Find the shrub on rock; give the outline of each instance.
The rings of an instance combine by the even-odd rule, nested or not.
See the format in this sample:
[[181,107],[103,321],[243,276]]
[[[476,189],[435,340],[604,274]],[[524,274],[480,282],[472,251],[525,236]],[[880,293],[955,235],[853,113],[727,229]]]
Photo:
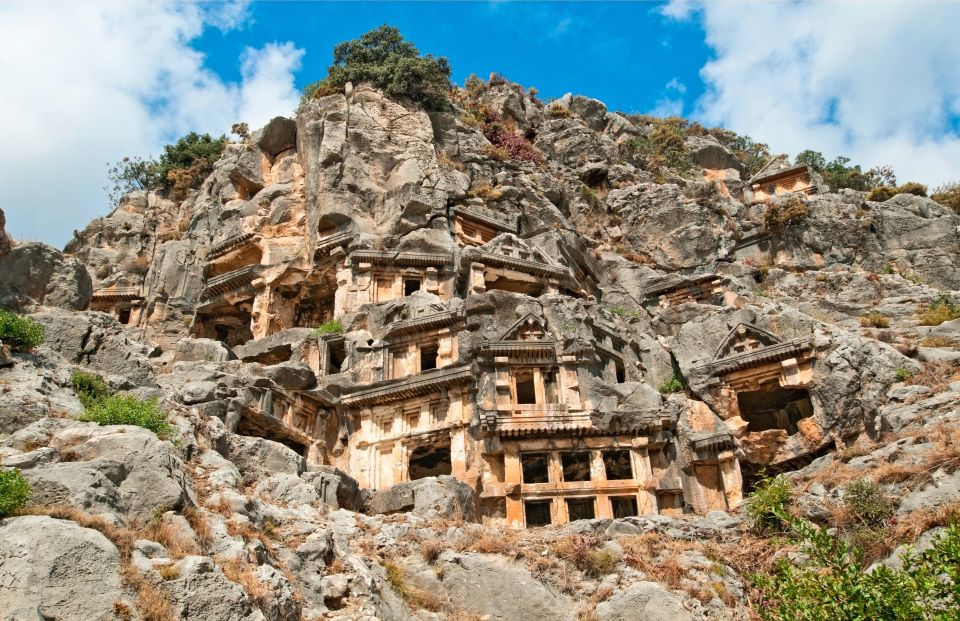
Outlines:
[[13,351],[29,351],[43,342],[45,328],[32,318],[23,316],[5,309],[0,309],[0,342],[10,345]]
[[765,224],[768,231],[772,234],[778,235],[782,233],[787,227],[799,224],[806,220],[809,214],[809,208],[803,200],[797,197],[792,197],[780,202],[771,204],[768,208],[765,215]]
[[18,469],[6,469],[0,471],[0,518],[6,517],[25,504],[29,497],[30,493],[30,489],[29,485]]
[[111,395],[92,403],[80,420],[90,422],[95,422],[101,425],[134,425],[150,430],[162,438],[170,434],[174,430],[166,421],[166,416],[155,399],[143,400],[133,396],[117,395]]

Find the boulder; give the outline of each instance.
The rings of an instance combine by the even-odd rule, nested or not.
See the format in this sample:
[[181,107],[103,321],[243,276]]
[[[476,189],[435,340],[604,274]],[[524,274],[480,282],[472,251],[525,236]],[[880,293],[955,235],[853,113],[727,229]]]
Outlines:
[[55,619],[59,621],[112,621],[116,618],[113,612],[115,603],[127,599],[120,578],[120,560],[117,548],[98,531],[82,527],[74,522],[41,516],[22,516],[0,521],[0,589],[0,608],[5,619]]
[[30,242],[19,244],[0,255],[0,306],[17,309],[35,305],[53,306],[74,310],[82,310],[89,304],[93,291],[92,280],[83,263],[74,258],[68,258],[54,248],[42,243]]
[[263,615],[253,603],[240,585],[228,579],[210,557],[188,556],[176,563],[178,575],[170,580],[157,580],[164,593],[169,595],[173,618],[186,618],[199,621],[263,621]]
[[275,117],[269,121],[265,127],[254,135],[255,144],[264,152],[273,157],[285,150],[296,147],[297,141],[297,130],[296,121],[283,117]]
[[558,100],[558,104],[567,108],[574,114],[581,118],[591,130],[599,132],[604,130],[606,123],[607,108],[603,103],[598,100],[579,95],[572,95],[568,93]]
[[172,444],[160,440],[151,432],[135,426],[99,426],[93,423],[75,423],[53,434],[49,441],[50,447],[59,450],[59,461],[55,463],[42,463],[23,471],[33,490],[32,501],[37,504],[52,506],[66,504],[91,513],[108,513],[145,523],[163,511],[179,509],[187,505],[190,494],[184,465]]
[[461,517],[472,519],[475,514],[473,491],[469,486],[448,475],[444,475],[437,477],[430,477],[401,483],[386,489],[373,492],[367,503],[367,512],[373,514],[388,514],[400,512],[411,512],[425,516]]
[[501,556],[472,553],[460,554],[445,553],[440,557],[439,568],[442,572],[442,586],[457,607],[494,619],[552,619],[561,620],[574,618],[574,608],[560,596],[531,575],[527,570]]
[[174,354],[174,361],[207,362],[224,362],[234,358],[233,352],[223,342],[205,338],[186,338],[178,341]]
[[5,215],[2,209],[0,209],[0,257],[1,257],[9,252],[13,245],[12,241],[5,231],[5,223],[6,225]]
[[12,433],[50,415],[73,417],[82,413],[85,409],[73,393],[70,383],[70,365],[62,357],[42,346],[30,355],[19,354],[10,358],[17,363],[0,369],[0,433]]
[[155,376],[148,359],[151,352],[149,347],[135,340],[112,316],[98,312],[72,313],[61,309],[47,308],[32,316],[45,327],[44,345],[57,352],[71,363],[87,366],[105,377],[115,388],[128,389],[137,387],[156,386]]
[[225,432],[216,442],[217,451],[236,466],[241,474],[244,484],[248,485],[278,473],[285,473],[299,475],[306,470],[306,460],[284,444],[261,438],[249,437]]
[[264,338],[252,340],[242,345],[235,347],[234,351],[237,357],[244,362],[257,362],[268,365],[290,360],[293,355],[302,348],[306,340],[313,337],[313,330],[309,328],[293,328],[276,333]]
[[692,621],[693,617],[683,607],[680,600],[660,585],[653,582],[640,582],[619,593],[615,594],[605,601],[596,606],[596,615],[600,621]]
[[296,362],[285,362],[266,367],[263,371],[263,375],[267,377],[282,387],[289,389],[296,390],[309,389],[316,385],[316,377],[312,369],[305,364]]

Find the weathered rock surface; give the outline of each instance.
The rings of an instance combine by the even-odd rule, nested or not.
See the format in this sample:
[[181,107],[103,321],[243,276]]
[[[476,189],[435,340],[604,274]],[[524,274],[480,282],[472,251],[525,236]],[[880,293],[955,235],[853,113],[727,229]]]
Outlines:
[[114,604],[127,599],[120,578],[120,558],[116,547],[99,532],[82,527],[70,521],[40,516],[23,516],[0,521],[0,607],[8,619],[54,619],[66,621],[104,621],[114,619]]
[[21,308],[37,305],[53,306],[73,310],[82,310],[89,304],[92,294],[92,281],[83,263],[76,258],[66,257],[56,249],[41,243],[28,242],[17,245],[0,254],[0,307]]
[[465,484],[448,475],[436,476],[397,484],[385,490],[373,492],[368,501],[367,508],[370,513],[381,514],[388,514],[400,512],[411,512],[422,515],[432,515],[436,516],[470,518],[475,515],[472,490]]

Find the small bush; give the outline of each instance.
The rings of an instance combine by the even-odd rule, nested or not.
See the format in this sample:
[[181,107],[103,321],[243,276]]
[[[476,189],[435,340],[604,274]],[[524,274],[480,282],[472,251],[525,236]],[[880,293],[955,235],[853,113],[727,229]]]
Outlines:
[[789,484],[782,474],[772,478],[762,478],[754,490],[745,501],[745,513],[753,528],[760,532],[777,532],[783,529],[788,518],[788,508],[792,498],[792,491]]
[[0,309],[0,342],[9,345],[13,351],[26,352],[41,344],[44,338],[44,327],[35,320],[4,309]]
[[960,525],[952,525],[923,552],[903,554],[899,570],[884,566],[869,570],[863,565],[861,551],[823,529],[801,520],[791,520],[791,526],[808,560],[798,567],[785,558],[780,560],[770,574],[753,575],[753,583],[761,592],[758,609],[761,618],[770,621],[816,621],[828,619],[839,621],[882,620],[886,621],[939,620],[957,619],[956,613],[960,608]]
[[953,182],[935,188],[931,198],[942,205],[951,209],[960,215],[960,182]]
[[907,182],[898,187],[896,191],[897,194],[911,194],[917,196],[926,197],[928,189],[927,186],[918,182]]
[[441,609],[443,605],[442,600],[434,594],[419,588],[412,584],[401,566],[392,560],[386,559],[382,564],[386,572],[387,580],[395,592],[410,606],[414,609],[424,609],[435,612]]
[[553,102],[548,106],[547,111],[550,117],[555,118],[569,118],[571,114],[570,110],[556,102]]
[[[496,121],[486,124],[483,130],[484,136],[497,148],[506,152],[509,158],[519,161],[525,161],[540,165],[544,164],[544,158],[541,152],[522,134],[510,123]],[[501,160],[506,158],[497,157]]]
[[324,323],[314,329],[314,335],[319,337],[321,336],[333,334],[343,334],[343,327],[341,322],[338,318]]
[[80,370],[74,370],[71,374],[71,383],[74,391],[77,395],[84,407],[90,407],[96,402],[106,397],[111,393],[108,384],[98,375]]
[[598,548],[601,542],[597,538],[574,534],[564,538],[555,545],[555,553],[560,557],[569,562],[589,576],[594,578],[613,573],[621,559],[620,555],[604,548]]
[[670,380],[660,385],[658,389],[660,393],[667,394],[679,392],[683,391],[683,382],[679,375],[675,374]]
[[111,395],[91,404],[80,418],[80,421],[95,422],[101,425],[132,425],[141,427],[149,430],[161,437],[166,437],[174,430],[166,421],[166,416],[155,399],[143,400],[133,396],[117,395]]
[[796,225],[804,222],[809,215],[809,208],[803,200],[797,197],[791,197],[781,202],[771,204],[768,208],[765,214],[765,223],[767,231],[772,234],[777,235],[782,234],[787,227]]
[[26,480],[18,469],[5,469],[0,471],[0,518],[6,517],[24,505],[27,501],[30,495],[30,487]]
[[880,186],[875,188],[868,193],[866,200],[874,202],[883,202],[890,199],[897,194],[897,189],[887,186]]
[[885,523],[893,514],[897,506],[895,502],[884,494],[883,489],[876,483],[867,479],[861,479],[849,484],[844,491],[843,501],[845,506],[859,522],[869,527],[878,527]]
[[860,323],[862,327],[887,328],[890,326],[890,319],[881,313],[873,312],[860,317]]
[[951,297],[947,295],[941,295],[930,304],[920,315],[920,324],[927,326],[935,326],[954,319],[960,318],[960,304],[955,303]]
[[614,306],[610,307],[607,307],[607,311],[615,316],[627,319],[632,319],[641,317],[640,311],[632,310],[619,306]]
[[895,379],[901,382],[905,381],[909,379],[913,376],[912,372],[904,367],[898,367],[895,373]]

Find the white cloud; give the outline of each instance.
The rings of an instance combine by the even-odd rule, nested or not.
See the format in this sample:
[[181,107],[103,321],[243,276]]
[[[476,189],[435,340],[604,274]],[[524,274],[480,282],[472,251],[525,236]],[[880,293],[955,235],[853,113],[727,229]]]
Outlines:
[[20,239],[39,239],[60,246],[92,218],[108,211],[104,194],[106,164],[128,155],[158,154],[162,145],[191,130],[215,133],[228,132],[233,121],[247,121],[253,129],[276,115],[290,114],[299,98],[292,80],[303,53],[290,43],[269,44],[260,49],[247,49],[237,61],[241,68],[241,81],[227,83],[205,66],[205,57],[190,44],[206,27],[235,28],[245,24],[246,1],[231,4],[147,3],[0,3],[0,109],[0,130],[5,148],[0,155],[0,207],[6,212],[8,232]]
[[722,125],[769,143],[772,149],[796,154],[807,147],[822,152],[829,158],[842,154],[867,167],[884,164],[894,165],[900,181],[917,180],[933,185],[960,177],[955,163],[960,152],[960,139],[954,123],[960,112],[960,73],[957,69],[960,40],[955,34],[955,25],[960,19],[960,4],[933,2],[866,3],[782,2],[740,4],[717,2],[690,3],[674,1],[661,11],[670,18],[685,19],[696,13],[706,33],[706,42],[715,52],[700,73],[708,89],[697,105],[697,114],[705,123]]

